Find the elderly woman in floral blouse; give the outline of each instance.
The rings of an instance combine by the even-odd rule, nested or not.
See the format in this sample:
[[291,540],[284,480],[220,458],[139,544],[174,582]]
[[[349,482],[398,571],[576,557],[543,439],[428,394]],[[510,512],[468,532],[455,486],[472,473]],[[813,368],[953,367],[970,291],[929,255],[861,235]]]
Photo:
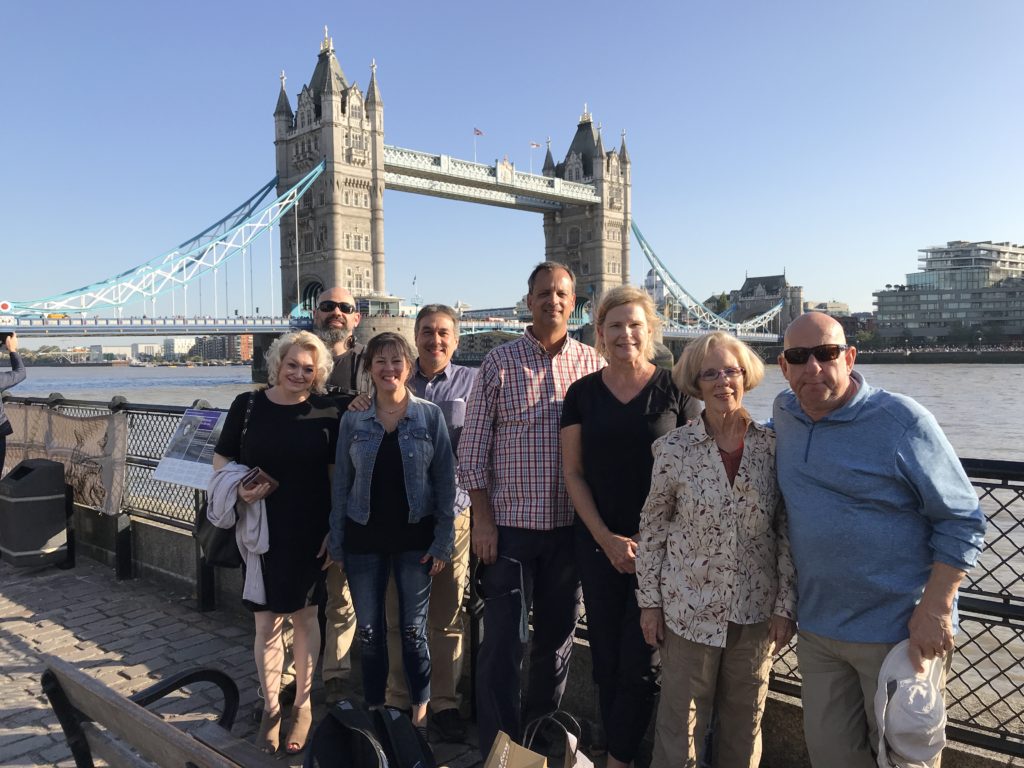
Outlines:
[[703,417],[658,439],[653,445],[654,461],[651,489],[641,514],[636,566],[642,630],[648,643],[662,647],[662,695],[657,719],[653,768],[697,766],[712,712],[718,710],[712,750],[715,767],[758,766],[761,753],[760,724],[766,698],[772,655],[789,641],[795,629],[794,569],[791,562],[784,510],[775,477],[775,433],[753,421],[742,405],[743,392],[756,386],[764,376],[764,364],[750,347],[728,334],[715,331],[690,343],[672,372],[679,390],[705,401]]

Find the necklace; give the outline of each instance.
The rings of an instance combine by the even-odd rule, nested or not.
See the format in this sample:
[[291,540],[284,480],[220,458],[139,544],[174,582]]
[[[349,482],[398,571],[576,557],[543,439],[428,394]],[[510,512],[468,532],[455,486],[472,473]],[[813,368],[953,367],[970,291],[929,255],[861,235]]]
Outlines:
[[382,408],[378,405],[378,409],[389,415],[393,415],[403,410],[408,402],[408,397],[406,396],[396,407],[392,409]]

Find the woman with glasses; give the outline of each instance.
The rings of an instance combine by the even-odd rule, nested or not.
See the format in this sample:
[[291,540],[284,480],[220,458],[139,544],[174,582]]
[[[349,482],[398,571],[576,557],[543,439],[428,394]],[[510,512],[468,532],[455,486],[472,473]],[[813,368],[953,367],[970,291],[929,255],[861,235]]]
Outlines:
[[648,642],[661,647],[662,693],[656,726],[653,768],[703,765],[705,737],[714,711],[716,719],[712,742],[713,765],[719,768],[759,765],[761,753],[761,723],[773,653],[787,645],[795,629],[794,574],[780,493],[776,482],[774,433],[753,421],[742,405],[743,394],[763,380],[764,364],[748,345],[725,333],[715,331],[688,344],[672,375],[679,389],[705,402],[703,417],[656,440],[650,493],[642,509],[636,566],[643,633]]
[[431,666],[426,631],[431,581],[451,559],[454,542],[455,466],[446,423],[439,407],[412,394],[406,383],[413,370],[413,353],[406,339],[397,333],[380,333],[367,343],[363,363],[372,380],[375,393],[367,411],[347,411],[342,417],[335,466],[329,547],[330,561],[339,563],[347,575],[356,616],[356,639],[360,647],[365,704],[371,707],[384,706],[389,667],[385,600],[389,578],[394,578],[398,594],[402,656],[414,723],[425,737]]
[[633,761],[647,729],[657,693],[658,653],[643,638],[636,599],[635,553],[640,511],[649,489],[652,465],[651,446],[654,440],[700,414],[700,402],[678,391],[669,371],[657,368],[651,361],[657,319],[653,303],[648,295],[634,286],[622,286],[605,293],[596,313],[597,348],[609,363],[602,370],[579,379],[569,387],[563,404],[561,434],[564,477],[577,514],[575,528],[575,556],[583,587],[594,680],[598,688],[601,714],[607,742],[608,768],[623,768]]

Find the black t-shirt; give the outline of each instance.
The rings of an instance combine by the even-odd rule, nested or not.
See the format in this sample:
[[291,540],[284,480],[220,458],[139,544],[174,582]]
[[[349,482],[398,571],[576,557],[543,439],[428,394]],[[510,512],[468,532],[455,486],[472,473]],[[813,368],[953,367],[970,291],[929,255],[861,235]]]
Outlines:
[[434,516],[428,516],[413,524],[409,524],[409,508],[398,436],[398,429],[385,433],[374,462],[370,491],[370,515],[366,524],[362,525],[346,517],[344,547],[346,552],[361,554],[392,554],[409,551],[426,551],[433,544],[434,530]]
[[[563,404],[561,426],[581,425],[582,458],[584,475],[602,519],[612,532],[624,536],[633,536],[638,532],[640,512],[649,492],[653,462],[651,447],[654,440],[699,415],[703,407],[701,402],[680,392],[672,381],[670,371],[658,368],[644,388],[628,403],[622,404],[605,385],[600,371],[584,376],[569,387]],[[586,529],[577,516],[577,526]]]

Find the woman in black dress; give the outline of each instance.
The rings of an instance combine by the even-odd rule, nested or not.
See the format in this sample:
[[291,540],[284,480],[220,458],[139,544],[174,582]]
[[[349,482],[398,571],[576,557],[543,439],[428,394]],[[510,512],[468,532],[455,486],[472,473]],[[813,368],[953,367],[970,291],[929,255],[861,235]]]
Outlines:
[[216,448],[213,467],[219,471],[233,461],[253,468],[258,467],[280,484],[274,489],[268,482],[236,489],[240,500],[250,503],[265,500],[268,550],[260,556],[266,599],[261,605],[245,601],[255,618],[255,661],[266,703],[257,744],[267,752],[277,751],[281,718],[279,692],[284,656],[282,631],[286,618],[292,622],[297,687],[285,749],[290,755],[303,750],[311,721],[310,692],[315,663],[319,652],[320,636],[314,592],[322,588],[325,545],[331,504],[330,481],[336,447],[339,416],[335,402],[322,394],[332,366],[332,358],[320,340],[310,332],[287,333],[272,344],[267,354],[269,389],[239,395],[232,404]]
[[651,718],[657,691],[658,654],[643,638],[636,598],[635,562],[640,512],[649,491],[653,461],[651,450],[652,441],[700,414],[701,404],[678,391],[669,372],[653,365],[653,333],[658,320],[650,297],[637,287],[625,285],[611,290],[603,296],[596,315],[597,349],[607,358],[608,366],[571,384],[565,396],[561,424],[563,466],[567,487],[576,511],[576,559],[582,583],[595,680],[607,742],[607,767],[624,768],[633,761]]

